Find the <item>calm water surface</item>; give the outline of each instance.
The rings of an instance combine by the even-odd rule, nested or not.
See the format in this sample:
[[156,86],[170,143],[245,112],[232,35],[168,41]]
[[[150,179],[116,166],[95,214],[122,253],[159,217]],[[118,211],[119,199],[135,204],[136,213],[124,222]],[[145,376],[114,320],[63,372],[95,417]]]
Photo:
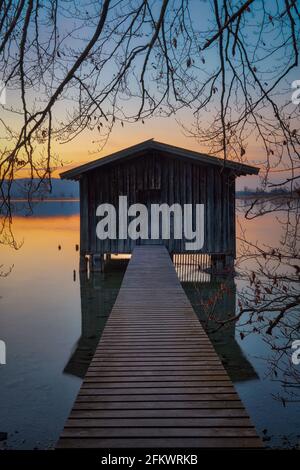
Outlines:
[[[78,202],[52,202],[38,205],[33,216],[27,217],[19,214],[14,220],[14,233],[18,241],[23,241],[23,246],[17,251],[2,246],[0,262],[2,269],[12,267],[12,272],[5,278],[0,279],[0,339],[5,341],[7,348],[7,364],[0,366],[0,433],[8,433],[8,439],[0,442],[0,448],[12,448],[25,449],[53,447],[57,439],[71,408],[90,360],[115,299],[124,273],[124,264],[120,264],[104,275],[98,275],[90,279],[78,274],[78,253],[75,245],[79,243],[79,227]],[[267,438],[266,444],[275,446],[296,445],[300,442],[300,404],[289,404],[285,407],[271,396],[280,392],[280,385],[267,377],[267,363],[263,358],[270,354],[267,346],[257,335],[251,335],[242,341],[232,325],[213,338],[215,346],[229,372],[258,432]],[[278,241],[278,235],[274,230],[274,220],[271,213],[261,225],[256,220],[247,227],[251,237],[271,243]],[[199,305],[199,287],[202,295],[208,297],[218,286],[212,282],[195,286],[188,283],[182,283],[200,319],[203,314]],[[218,307],[235,308],[235,290],[240,288],[242,282],[237,279],[231,293]]]

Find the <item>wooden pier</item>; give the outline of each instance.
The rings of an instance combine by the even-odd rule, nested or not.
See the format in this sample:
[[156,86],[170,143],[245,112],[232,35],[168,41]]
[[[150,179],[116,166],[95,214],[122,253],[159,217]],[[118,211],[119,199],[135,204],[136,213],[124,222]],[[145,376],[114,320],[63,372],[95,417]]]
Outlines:
[[180,283],[166,247],[153,245],[136,247],[125,274],[120,291],[74,405],[56,448],[128,448],[209,447],[258,448],[262,444],[221,362],[200,323]]

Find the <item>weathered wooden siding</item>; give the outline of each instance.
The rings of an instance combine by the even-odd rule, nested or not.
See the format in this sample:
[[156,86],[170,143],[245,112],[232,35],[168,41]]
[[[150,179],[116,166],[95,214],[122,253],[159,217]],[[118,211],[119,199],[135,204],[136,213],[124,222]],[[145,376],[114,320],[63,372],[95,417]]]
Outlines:
[[[140,240],[99,240],[96,235],[96,226],[100,218],[96,216],[96,207],[102,203],[110,203],[117,207],[119,195],[127,195],[129,205],[139,202],[146,203],[139,199],[141,192],[152,192],[155,200],[148,200],[148,208],[151,202],[166,203],[170,205],[174,203],[187,204],[205,204],[205,238],[202,253],[235,255],[235,178],[229,169],[205,165],[153,152],[146,155],[141,155],[132,159],[103,166],[83,175],[80,181],[81,197],[81,253],[131,253],[135,245],[145,243]],[[170,252],[177,253],[185,252],[185,240],[175,240],[171,236],[171,240],[162,240]],[[156,198],[159,191],[159,202]]]

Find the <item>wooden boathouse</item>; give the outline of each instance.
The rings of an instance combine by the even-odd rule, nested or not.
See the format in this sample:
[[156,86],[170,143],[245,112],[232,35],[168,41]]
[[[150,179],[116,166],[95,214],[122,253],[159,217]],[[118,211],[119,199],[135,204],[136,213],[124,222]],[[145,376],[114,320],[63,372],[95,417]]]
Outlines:
[[[117,209],[119,196],[127,196],[128,204],[143,204],[149,208],[151,204],[167,204],[171,206],[176,203],[181,204],[204,204],[204,243],[199,253],[210,255],[211,267],[225,268],[233,266],[236,251],[235,230],[235,180],[238,176],[258,173],[258,168],[237,162],[229,161],[152,140],[148,140],[110,155],[61,173],[61,178],[80,181],[80,265],[83,271],[87,268],[87,259],[90,263],[90,270],[103,270],[104,258],[109,258],[111,254],[131,254],[136,245],[149,244],[149,240],[122,238],[100,240],[96,234],[96,228],[99,218],[96,214],[97,207],[104,203],[113,204]],[[175,238],[171,226],[171,236],[167,239],[155,240],[155,244],[164,244],[171,255],[186,253],[184,237],[180,239]]]

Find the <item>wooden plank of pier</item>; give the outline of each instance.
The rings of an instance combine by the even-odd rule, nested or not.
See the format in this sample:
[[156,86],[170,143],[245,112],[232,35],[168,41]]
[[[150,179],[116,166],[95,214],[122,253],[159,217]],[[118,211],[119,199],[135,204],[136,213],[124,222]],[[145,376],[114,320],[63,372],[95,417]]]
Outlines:
[[162,246],[141,246],[135,248],[124,277],[120,291],[74,405],[58,443],[57,448],[168,447],[239,447],[256,448],[262,445],[250,421],[246,411],[209,339],[198,320],[178,278],[166,248]]

